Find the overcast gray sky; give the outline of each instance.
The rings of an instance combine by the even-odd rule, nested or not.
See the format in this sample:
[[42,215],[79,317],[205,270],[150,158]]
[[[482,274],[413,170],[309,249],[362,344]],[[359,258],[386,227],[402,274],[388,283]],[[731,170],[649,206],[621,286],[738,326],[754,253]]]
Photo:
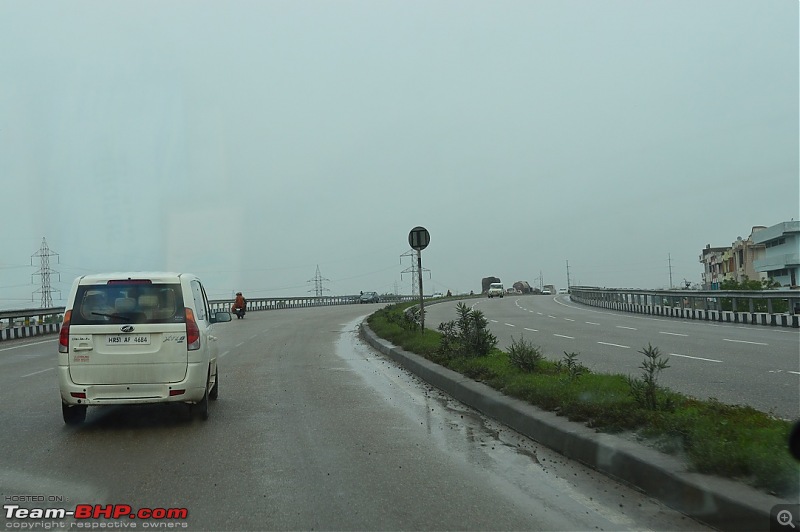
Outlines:
[[798,1],[751,1],[327,1],[23,2],[0,0],[0,167],[3,228],[0,232],[0,307],[38,306],[38,258],[31,262],[44,237],[59,259],[52,282],[64,299],[73,278],[84,273],[127,270],[177,270],[200,274],[214,299],[241,290],[251,297],[306,296],[318,264],[330,294],[348,294],[366,290],[411,292],[406,258],[408,231],[419,224],[430,230],[431,244],[423,253],[426,292],[479,290],[481,277],[496,275],[508,285],[519,280],[566,286],[566,260],[573,284],[652,288],[669,287],[669,256],[674,281],[700,282],[702,247],[727,245],[756,225],[773,225],[799,216],[798,158]]

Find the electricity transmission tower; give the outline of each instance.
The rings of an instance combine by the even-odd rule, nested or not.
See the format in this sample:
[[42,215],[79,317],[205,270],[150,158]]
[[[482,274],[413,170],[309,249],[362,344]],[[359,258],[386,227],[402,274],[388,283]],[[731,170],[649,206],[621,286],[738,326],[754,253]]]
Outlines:
[[323,292],[329,291],[329,289],[323,287],[323,281],[330,281],[330,279],[324,278],[321,275],[320,270],[318,265],[317,265],[315,277],[306,282],[314,282],[316,287],[312,290],[308,290],[308,292],[315,292],[315,296],[318,297],[322,296]]
[[59,262],[57,253],[51,252],[44,237],[40,249],[31,256],[31,267],[35,256],[40,258],[40,268],[36,273],[32,274],[32,285],[33,283],[33,276],[38,275],[41,277],[41,287],[32,294],[41,293],[41,301],[40,308],[50,308],[53,306],[52,297],[52,292],[59,292],[60,298],[60,290],[51,288],[51,275],[57,275],[60,282],[60,273],[50,269],[50,257],[55,256]]
[[[417,297],[419,296],[418,275],[418,270],[416,256],[417,258],[417,250],[411,249],[400,256],[402,265],[402,257],[411,257],[411,267],[407,268],[401,272],[401,276],[406,273],[411,273],[411,280],[412,290],[411,295]],[[430,270],[426,268],[422,268],[422,272],[428,272],[430,277]]]

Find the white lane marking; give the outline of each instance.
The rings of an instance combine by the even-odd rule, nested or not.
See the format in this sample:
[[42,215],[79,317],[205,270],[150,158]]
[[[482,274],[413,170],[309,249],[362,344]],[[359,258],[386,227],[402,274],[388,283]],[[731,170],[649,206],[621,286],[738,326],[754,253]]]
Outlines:
[[574,339],[574,337],[564,335],[556,334],[552,334],[555,336],[570,339]]
[[724,337],[723,341],[725,341],[737,343],[742,343],[756,345],[768,346],[770,344],[759,342],[755,342],[739,340],[725,339]]
[[790,373],[798,375],[800,375],[800,372],[788,370],[787,372]]
[[668,332],[660,331],[659,334],[671,335],[676,336],[684,337],[688,337],[688,335],[687,334],[677,333]]
[[27,374],[22,376],[21,378],[23,378],[27,377],[48,371],[55,369],[53,368],[49,368],[42,370]]
[[591,322],[585,322],[586,324],[595,325],[600,325],[599,323]]
[[723,361],[719,360],[711,359],[699,357],[695,357],[687,355],[683,355],[674,353],[672,353],[668,356],[673,356],[686,358],[700,360],[714,362],[720,363]]
[[219,355],[220,359],[221,358],[225,356],[230,352],[228,351],[226,351]]
[[24,347],[46,343],[58,341],[55,339],[51,339],[53,340],[39,341],[41,342],[28,343],[20,345],[12,346],[13,347],[0,348],[0,351],[5,351],[19,348]]
[[523,329],[529,331],[534,332],[538,332],[538,330],[529,328],[525,328]]
[[238,347],[237,348],[243,345],[244,343],[245,342],[241,342],[234,347]]
[[563,319],[567,321],[573,322],[575,321],[574,319],[566,318]]
[[617,344],[602,342],[596,342],[599,344],[610,346],[612,346],[622,348],[630,349],[630,346],[621,345]]
[[515,325],[507,323],[503,323],[507,326],[511,327],[515,327]]
[[553,319],[557,319],[555,316],[549,315],[548,316],[548,317]]
[[544,315],[540,312],[537,312],[537,315]]
[[631,330],[635,330],[633,331],[639,330],[637,329],[632,327],[622,326],[616,326],[616,328]]
[[498,323],[498,321],[496,320],[488,320],[493,323]]

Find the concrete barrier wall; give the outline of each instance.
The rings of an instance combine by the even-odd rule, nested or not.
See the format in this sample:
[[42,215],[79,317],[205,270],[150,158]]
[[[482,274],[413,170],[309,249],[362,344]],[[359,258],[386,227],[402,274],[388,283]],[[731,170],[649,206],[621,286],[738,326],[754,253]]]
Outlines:
[[[579,290],[573,290],[570,297],[571,301],[582,304],[616,311],[646,314],[658,316],[736,324],[745,324],[800,328],[800,314],[772,314],[761,312],[739,312],[705,309],[697,309],[674,306],[655,305],[636,303],[628,303],[623,301],[605,300],[597,297],[597,291],[592,291],[592,297],[584,297]],[[617,292],[608,292],[615,295]]]
[[0,330],[0,340],[8,340],[31,337],[39,335],[57,333],[60,331],[60,324],[42,324],[40,325],[35,325],[7,328]]

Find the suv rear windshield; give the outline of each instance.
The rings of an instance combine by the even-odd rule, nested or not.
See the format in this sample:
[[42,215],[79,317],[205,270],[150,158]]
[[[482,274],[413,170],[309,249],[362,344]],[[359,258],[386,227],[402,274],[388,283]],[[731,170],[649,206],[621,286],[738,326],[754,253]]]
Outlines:
[[127,283],[117,281],[112,284],[78,286],[71,322],[76,325],[134,323],[174,323],[185,322],[185,312],[180,283],[170,284],[147,284],[139,282]]

